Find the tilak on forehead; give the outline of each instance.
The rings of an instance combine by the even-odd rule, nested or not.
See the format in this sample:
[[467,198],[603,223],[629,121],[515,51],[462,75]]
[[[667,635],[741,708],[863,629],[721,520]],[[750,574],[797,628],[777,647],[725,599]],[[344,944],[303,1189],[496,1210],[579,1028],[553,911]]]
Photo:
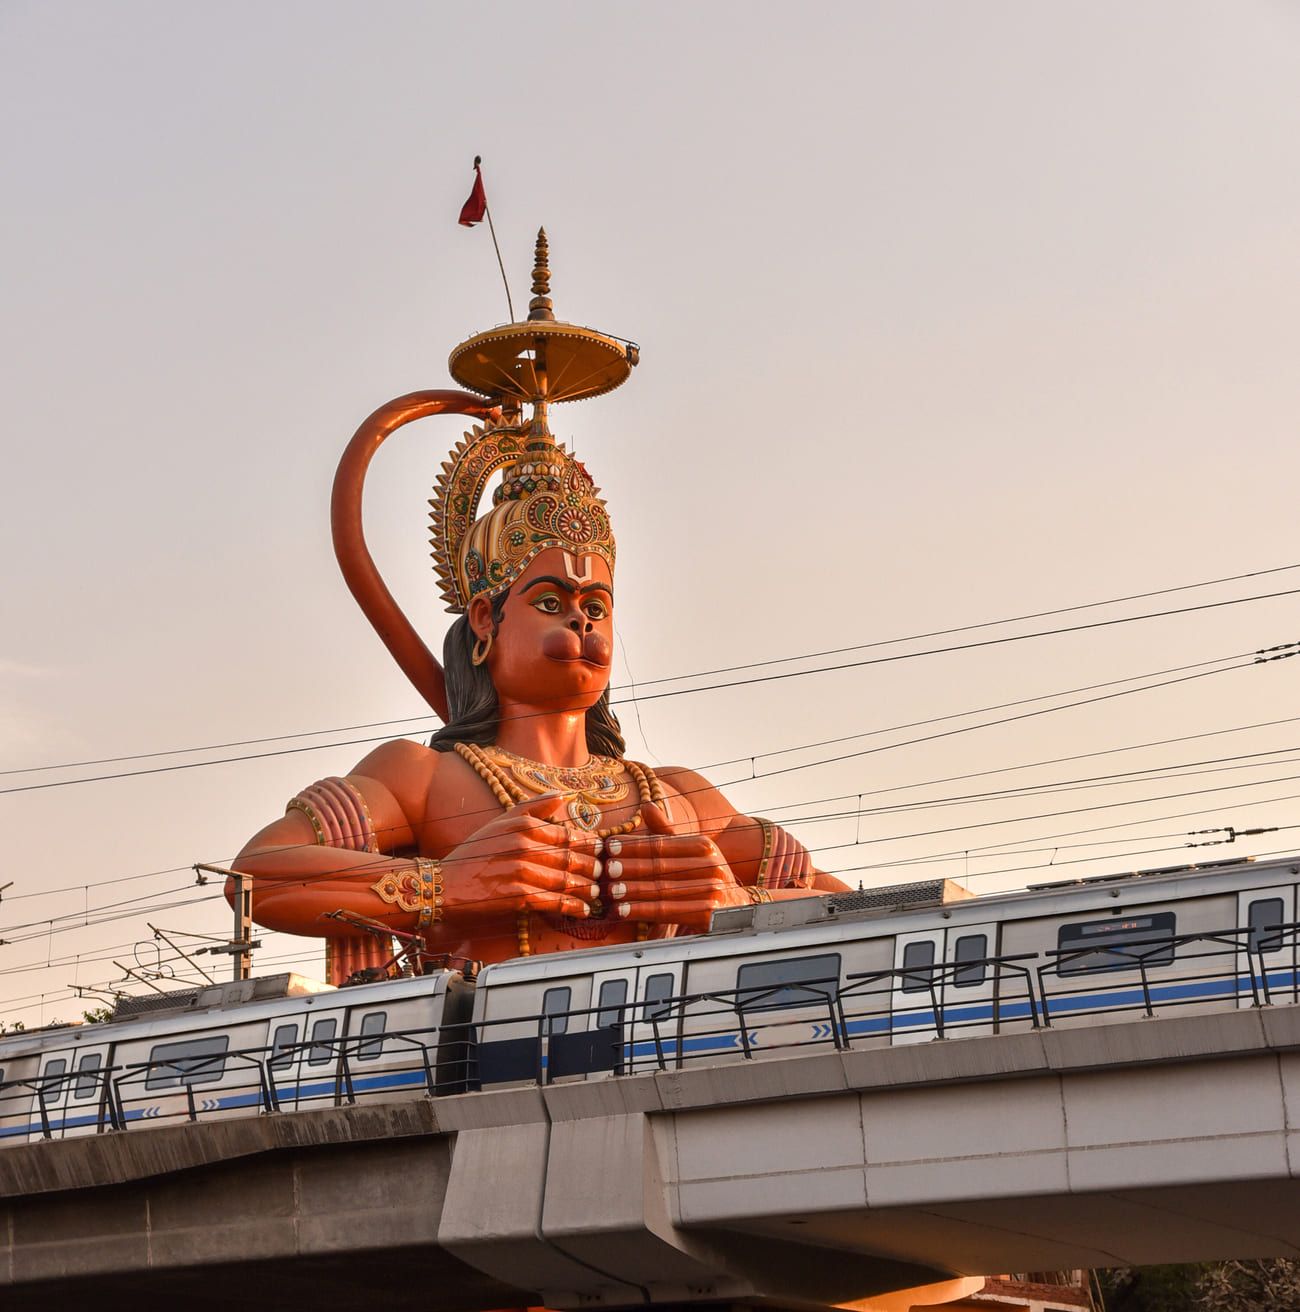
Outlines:
[[[589,581],[593,554],[604,558],[613,572],[617,550],[606,506],[585,466],[551,438],[544,403],[535,405],[531,423],[503,421],[472,429],[453,450],[438,476],[431,504],[433,557],[442,595],[450,612],[463,613],[476,596],[493,598],[511,587],[535,557],[550,547],[566,551],[566,572],[579,583]],[[550,314],[547,250],[544,232],[539,237],[531,318]],[[478,517],[478,509],[489,482],[498,472],[502,475],[490,510]]]

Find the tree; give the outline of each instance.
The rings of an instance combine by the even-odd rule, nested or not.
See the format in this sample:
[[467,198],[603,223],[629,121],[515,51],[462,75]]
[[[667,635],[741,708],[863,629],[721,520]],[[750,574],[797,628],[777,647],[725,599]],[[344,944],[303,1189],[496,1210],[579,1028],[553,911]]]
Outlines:
[[1095,1273],[1106,1312],[1300,1312],[1300,1262],[1289,1259],[1272,1259],[1102,1270]]
[[1300,1308],[1300,1262],[1290,1259],[1218,1262],[1206,1268],[1198,1284],[1197,1312],[1295,1312]]
[[1194,1312],[1198,1285],[1203,1268],[1197,1265],[1172,1265],[1135,1268],[1121,1268],[1096,1272],[1106,1312]]

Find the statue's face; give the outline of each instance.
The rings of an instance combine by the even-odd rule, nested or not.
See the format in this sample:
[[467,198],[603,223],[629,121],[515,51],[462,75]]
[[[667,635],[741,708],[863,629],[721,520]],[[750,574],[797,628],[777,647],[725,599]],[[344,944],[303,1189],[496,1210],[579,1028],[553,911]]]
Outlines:
[[[599,554],[574,554],[560,548],[549,548],[536,557],[510,590],[488,660],[488,667],[500,698],[556,709],[584,710],[595,703],[608,686],[613,649],[612,578],[607,562]],[[470,613],[471,626],[480,635],[490,629],[490,604],[476,602]]]

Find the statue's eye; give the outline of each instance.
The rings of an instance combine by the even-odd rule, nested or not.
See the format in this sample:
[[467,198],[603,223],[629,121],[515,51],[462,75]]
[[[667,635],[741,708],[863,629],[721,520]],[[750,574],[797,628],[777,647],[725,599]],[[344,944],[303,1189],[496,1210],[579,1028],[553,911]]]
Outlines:
[[546,593],[535,599],[532,604],[538,610],[548,614],[558,614],[561,609],[561,601],[555,593]]
[[592,598],[583,603],[583,609],[588,618],[594,621],[600,621],[608,616],[608,608],[604,602],[598,599]]

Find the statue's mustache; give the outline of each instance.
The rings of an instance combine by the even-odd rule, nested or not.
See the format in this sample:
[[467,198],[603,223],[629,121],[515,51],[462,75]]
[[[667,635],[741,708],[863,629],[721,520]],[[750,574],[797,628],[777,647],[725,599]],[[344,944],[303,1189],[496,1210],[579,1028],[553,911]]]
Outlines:
[[571,661],[584,660],[592,664],[607,668],[612,664],[612,650],[609,638],[594,630],[582,635],[569,628],[552,630],[544,638],[542,644],[543,655],[551,659],[561,661]]

